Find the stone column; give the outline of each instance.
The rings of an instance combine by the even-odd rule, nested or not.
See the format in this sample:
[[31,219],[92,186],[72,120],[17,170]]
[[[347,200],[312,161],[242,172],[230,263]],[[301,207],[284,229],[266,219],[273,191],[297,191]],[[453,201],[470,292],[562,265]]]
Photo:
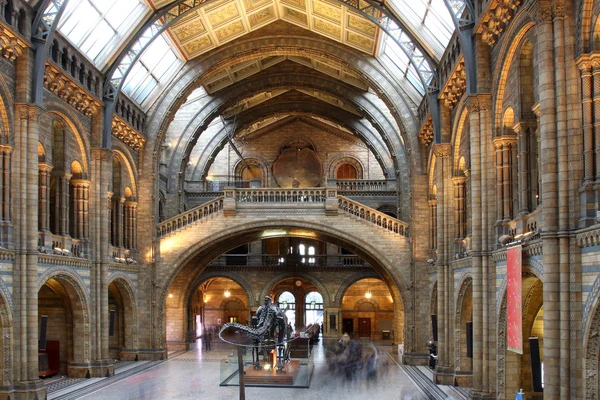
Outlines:
[[455,212],[456,228],[455,239],[464,239],[466,236],[466,227],[467,223],[466,218],[467,211],[466,204],[466,184],[467,178],[463,175],[453,176],[452,180],[454,185],[455,201]]
[[74,209],[73,212],[74,220],[73,222],[74,230],[73,230],[75,238],[82,239],[89,239],[89,193],[90,181],[78,179],[76,180],[71,180],[70,183],[73,188],[73,205]]
[[1,171],[0,171],[2,183],[0,197],[1,195],[1,207],[0,211],[1,215],[0,225],[0,244],[4,247],[11,248],[13,240],[12,236],[11,207],[11,167],[12,147],[9,145],[0,145],[0,165]]
[[[538,41],[536,49],[540,94],[540,125],[539,129],[541,142],[541,179],[543,183],[541,194],[544,226],[541,234],[544,258],[544,289],[543,293],[544,313],[544,378],[545,382],[544,395],[551,399],[562,398],[560,394],[561,377],[560,364],[560,334],[559,253],[557,236],[559,211],[558,202],[557,146],[556,84],[555,67],[556,63],[554,43],[554,30],[550,2],[537,0],[529,7],[536,24],[535,29]],[[600,162],[600,147],[597,143],[596,156]],[[600,175],[596,173],[596,183],[600,182]],[[600,136],[600,120],[598,120],[598,132]],[[600,81],[596,93],[600,94]]]
[[[12,365],[14,369],[13,379],[18,398],[45,398],[46,391],[38,377],[38,255],[37,247],[38,237],[38,160],[39,116],[44,112],[38,106],[18,102],[15,107],[14,157],[13,172],[15,215],[15,252],[13,290],[14,308],[13,339],[14,359]],[[5,157],[3,165],[7,166]]]
[[[109,183],[112,179],[112,165],[113,155],[112,151],[105,149],[91,149],[91,179],[87,186],[89,214],[89,225],[91,257],[93,262],[90,284],[91,288],[90,292],[93,316],[96,322],[94,326],[95,340],[94,346],[93,369],[94,376],[114,375],[114,366],[109,357],[109,345],[108,274],[109,257],[108,253],[110,225],[110,201],[112,194],[108,191]],[[84,223],[83,235],[87,234]],[[95,115],[94,120],[102,120]],[[132,332],[138,328],[134,326]]]
[[125,242],[124,246],[128,249],[136,249],[136,242],[137,210],[137,202],[129,201],[124,202],[125,216]]
[[45,232],[49,232],[50,220],[49,221],[50,211],[50,173],[53,167],[52,165],[45,163],[41,163],[39,166],[39,205],[38,220],[39,231]]
[[506,234],[506,223],[512,219],[513,215],[513,184],[512,180],[513,176],[514,150],[514,145],[516,141],[516,137],[510,136],[502,136],[494,139],[496,151],[496,183],[497,223],[499,227],[502,227],[501,234]]
[[595,196],[593,187],[595,175],[594,138],[593,91],[592,64],[591,60],[579,58],[579,67],[581,75],[582,107],[583,150],[583,169],[584,173],[583,182],[579,190],[580,212],[579,226],[582,227],[590,226],[596,223],[596,217]]
[[438,290],[437,296],[438,303],[437,307],[438,335],[438,363],[435,374],[435,382],[439,384],[450,384],[453,378],[452,361],[449,356],[451,343],[450,320],[450,310],[452,302],[452,283],[449,275],[450,249],[449,245],[452,241],[454,228],[453,211],[453,199],[452,192],[453,186],[451,182],[452,171],[451,158],[451,144],[433,144],[436,166],[437,204],[437,256],[436,264],[437,268]]
[[117,244],[116,242],[117,247],[122,248],[124,247],[124,241],[125,237],[124,230],[124,208],[125,198],[120,198],[116,200],[117,211],[116,214],[117,219],[116,223],[118,228],[117,229]]

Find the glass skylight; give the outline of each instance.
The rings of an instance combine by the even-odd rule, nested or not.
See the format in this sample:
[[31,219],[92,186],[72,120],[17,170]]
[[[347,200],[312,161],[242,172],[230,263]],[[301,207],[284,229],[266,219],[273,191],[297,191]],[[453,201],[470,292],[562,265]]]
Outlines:
[[382,50],[380,56],[381,61],[399,78],[404,78],[409,81],[409,85],[405,85],[408,93],[415,104],[419,104],[425,93],[425,90],[417,72],[414,67],[410,62],[409,58],[396,42],[389,36],[384,34],[383,39]]
[[421,42],[429,49],[436,60],[438,62],[445,50],[454,31],[454,26],[452,18],[443,0],[392,0],[388,3],[394,11],[396,15],[406,24],[412,28],[422,38]]
[[168,82],[183,63],[165,37],[165,33],[157,36],[134,65],[128,75],[124,83],[122,90],[133,100],[140,104],[142,104],[151,98],[151,94],[156,91],[167,82]]
[[113,52],[118,48],[119,41],[124,38],[145,13],[149,10],[148,6],[140,0],[71,0],[67,4],[64,14],[60,20],[58,29],[65,36],[87,56],[97,66],[102,68],[104,63],[111,57]]

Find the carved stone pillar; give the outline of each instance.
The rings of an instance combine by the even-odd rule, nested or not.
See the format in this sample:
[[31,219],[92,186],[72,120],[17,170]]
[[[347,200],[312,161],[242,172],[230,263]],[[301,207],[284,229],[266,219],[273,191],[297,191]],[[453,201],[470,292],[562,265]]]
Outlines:
[[494,139],[496,151],[496,184],[497,220],[500,225],[512,219],[513,215],[512,209],[513,203],[513,187],[512,182],[514,157],[514,149],[516,141],[516,137],[509,137],[504,136]]
[[120,198],[116,200],[117,212],[117,223],[118,227],[117,232],[118,233],[117,240],[117,247],[124,248],[124,208],[125,198]]
[[462,239],[466,237],[466,230],[467,222],[466,218],[467,214],[466,201],[466,184],[467,178],[463,174],[458,176],[454,176],[452,179],[454,185],[455,203],[455,216],[456,226],[455,239]]
[[136,237],[137,215],[137,202],[130,201],[126,201],[124,204],[125,214],[124,218],[125,222],[125,234],[124,247],[128,249],[136,249]]
[[78,179],[76,180],[71,180],[70,183],[73,189],[73,201],[72,203],[74,208],[73,213],[74,220],[72,221],[73,225],[73,233],[75,238],[82,239],[89,239],[89,193],[90,181]]
[[55,226],[52,227],[53,233],[58,235],[69,236],[69,193],[70,189],[69,182],[72,175],[61,172],[53,172],[54,178],[55,176],[56,188],[54,193],[55,203],[55,208],[54,212],[56,217],[54,222]]
[[50,198],[50,173],[53,167],[52,165],[45,163],[41,163],[38,168],[39,170],[39,198],[38,223],[39,231],[44,232],[49,232],[50,224],[50,204],[49,200]]
[[430,222],[430,230],[429,228],[430,235],[429,239],[430,247],[430,256],[434,259],[435,252],[437,248],[437,199],[434,197],[428,201],[429,208]]
[[583,117],[584,149],[584,186],[592,184],[594,180],[594,150],[593,146],[594,138],[594,131],[593,110],[594,100],[592,96],[595,83],[598,79],[598,72],[592,80],[592,67],[591,63],[582,63],[578,66],[580,67],[582,84],[582,105]]

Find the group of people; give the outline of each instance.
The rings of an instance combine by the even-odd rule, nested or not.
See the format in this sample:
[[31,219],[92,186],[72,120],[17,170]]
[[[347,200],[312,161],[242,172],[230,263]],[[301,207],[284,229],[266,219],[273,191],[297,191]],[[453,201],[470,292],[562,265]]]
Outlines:
[[347,381],[354,381],[360,376],[365,377],[368,383],[376,379],[378,372],[382,366],[382,362],[378,357],[378,353],[376,347],[371,343],[363,348],[363,346],[359,341],[351,339],[346,332],[332,347],[328,349],[327,357],[330,373],[335,374],[342,374]]

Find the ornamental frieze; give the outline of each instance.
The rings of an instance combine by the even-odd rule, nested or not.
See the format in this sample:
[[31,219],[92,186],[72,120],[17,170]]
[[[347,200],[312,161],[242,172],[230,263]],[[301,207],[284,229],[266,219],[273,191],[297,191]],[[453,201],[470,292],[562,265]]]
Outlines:
[[520,0],[492,0],[485,9],[475,30],[475,33],[481,34],[484,42],[491,46],[493,46],[497,41],[499,36],[505,29],[509,21],[514,15],[517,8],[523,2]]
[[0,23],[0,53],[3,57],[12,61],[18,57],[24,54],[28,46],[27,42],[20,38],[8,27],[4,23]]
[[48,90],[67,102],[70,105],[88,117],[94,114],[101,106],[100,102],[78,83],[50,62],[47,61],[44,76],[44,85]]
[[464,57],[461,56],[454,69],[447,81],[439,97],[443,101],[445,105],[452,109],[465,93],[466,89],[466,74],[464,61]]
[[128,124],[127,122],[117,115],[114,114],[112,124],[112,135],[119,139],[128,146],[137,151],[141,149],[144,145],[146,140],[141,133],[140,133]]

